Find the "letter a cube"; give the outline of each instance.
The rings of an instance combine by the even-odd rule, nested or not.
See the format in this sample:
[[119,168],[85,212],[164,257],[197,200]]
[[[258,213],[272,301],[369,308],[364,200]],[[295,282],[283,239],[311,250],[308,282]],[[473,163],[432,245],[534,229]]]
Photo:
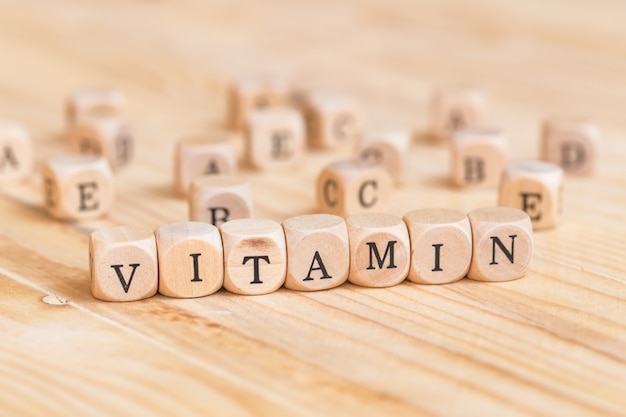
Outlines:
[[312,291],[332,288],[340,285],[346,281],[348,277],[350,259],[348,233],[345,221],[342,217],[326,214],[299,215],[288,219],[282,223],[285,234],[288,260],[285,287],[293,290],[304,291]]
[[477,88],[467,87],[457,87],[453,88],[440,89],[433,94],[431,102],[431,132],[434,137],[442,142],[449,140],[454,132],[460,129],[481,127],[485,120],[486,108],[486,100],[483,92]]
[[27,132],[19,125],[12,122],[0,120],[0,181],[23,179],[31,172],[33,163],[33,153],[31,140]]

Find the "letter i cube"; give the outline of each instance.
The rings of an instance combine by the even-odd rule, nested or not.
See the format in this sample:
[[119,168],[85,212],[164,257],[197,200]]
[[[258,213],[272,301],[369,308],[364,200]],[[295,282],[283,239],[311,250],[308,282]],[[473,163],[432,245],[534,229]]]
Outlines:
[[100,157],[84,155],[71,155],[49,159],[45,164],[42,171],[44,205],[48,213],[54,218],[70,220],[90,219],[102,216],[109,211],[114,201],[114,179],[108,163],[104,158]]
[[346,281],[348,277],[350,255],[348,233],[345,221],[342,217],[325,214],[300,215],[287,219],[282,223],[285,234],[288,260],[285,287],[293,290],[304,291],[312,291],[332,288],[340,285]]
[[217,291],[222,287],[224,271],[223,262],[223,250],[220,232],[216,227],[210,224],[199,222],[177,222],[160,226],[155,232],[158,253],[159,275],[159,293],[170,297],[185,298],[197,297],[209,295]]
[[259,219],[237,219],[225,223],[220,226],[223,244],[225,273],[224,278],[224,288],[231,292],[244,295],[253,295],[266,294],[278,290],[285,282],[287,263],[287,258],[285,238],[283,230],[280,224],[271,220]]
[[304,151],[305,139],[305,128],[301,114],[292,108],[276,107],[252,111],[249,116],[247,128],[247,158],[252,166],[259,169],[266,169],[292,167],[300,161]]
[[472,234],[468,217],[463,213],[455,210],[432,208],[411,211],[403,217],[408,229],[411,245],[411,261],[408,279],[413,282],[424,284],[441,284],[453,282],[462,279],[466,274],[469,268],[472,256]]
[[346,219],[350,244],[350,264],[349,281],[353,284],[370,287],[388,287],[401,283],[407,276],[410,265],[410,241],[407,228],[402,219],[391,214],[375,213],[363,213],[350,216]]
[[152,230],[142,227],[117,226],[98,230],[90,235],[89,247],[91,282],[91,291],[95,298],[106,301],[133,301],[147,298],[156,295],[158,284],[157,248]]
[[513,208],[501,207],[491,207],[471,211],[468,216],[472,230],[473,253],[470,268],[466,277],[481,281],[506,281],[516,279],[526,275],[529,269],[532,256],[533,244],[533,231],[529,216],[521,210]]
[[33,153],[31,139],[25,130],[19,125],[12,122],[0,120],[0,181],[22,179],[31,172],[33,163]]

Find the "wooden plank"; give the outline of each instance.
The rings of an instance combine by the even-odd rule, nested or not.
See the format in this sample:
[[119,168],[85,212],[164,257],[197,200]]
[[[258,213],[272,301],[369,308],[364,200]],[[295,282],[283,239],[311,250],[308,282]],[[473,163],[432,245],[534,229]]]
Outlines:
[[[62,101],[75,86],[101,84],[121,87],[130,98],[129,114],[138,140],[137,161],[117,175],[118,197],[109,217],[72,224],[51,221],[42,210],[38,171],[21,184],[3,184],[0,190],[0,395],[0,405],[7,415],[127,414],[244,415],[622,415],[626,405],[626,269],[622,260],[626,249],[625,105],[626,29],[620,19],[620,5],[610,1],[500,3],[484,0],[461,5],[451,1],[317,2],[311,6],[275,0],[243,4],[191,0],[151,2],[59,2],[35,5],[9,0],[0,3],[0,116],[22,122],[34,134],[37,163],[63,152]],[[425,137],[429,93],[436,86],[468,82],[482,86],[489,92],[491,121],[509,132],[514,159],[537,157],[539,121],[550,114],[584,114],[597,120],[605,136],[599,173],[592,179],[567,178],[561,227],[536,233],[532,273],[519,281],[487,284],[465,280],[445,286],[424,286],[406,282],[388,289],[369,289],[348,285],[314,294],[283,290],[263,296],[245,297],[222,291],[209,297],[181,300],[159,296],[137,303],[105,303],[91,298],[88,281],[87,234],[96,228],[116,224],[157,225],[187,218],[186,203],[173,192],[173,141],[198,132],[213,138],[230,138],[242,152],[242,136],[223,130],[228,79],[237,75],[271,72],[289,77],[299,86],[323,86],[353,94],[365,104],[370,127],[405,126],[416,130],[407,184],[394,190],[391,211],[398,215],[421,207],[447,207],[465,211],[496,203],[494,191],[464,192],[448,187],[448,150],[431,145]],[[251,183],[258,216],[276,220],[316,211],[313,184],[322,165],[350,155],[309,151],[303,164],[287,174],[242,170]],[[54,306],[41,301],[44,296],[67,301]]]

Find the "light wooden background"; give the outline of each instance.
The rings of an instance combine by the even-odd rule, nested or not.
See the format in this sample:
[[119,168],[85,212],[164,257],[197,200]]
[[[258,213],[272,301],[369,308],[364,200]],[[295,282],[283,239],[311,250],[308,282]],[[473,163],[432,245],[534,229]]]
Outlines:
[[[0,0],[0,117],[22,122],[34,137],[38,167],[45,158],[64,152],[62,104],[68,92],[78,86],[105,85],[121,87],[130,99],[129,115],[138,139],[138,159],[117,177],[118,199],[109,217],[95,221],[67,224],[50,220],[42,210],[37,171],[23,184],[2,184],[0,204],[0,415],[333,415],[626,416],[626,110],[626,6],[617,0],[447,1],[407,0],[294,2],[285,0],[231,1],[36,1]],[[394,191],[393,212],[400,215],[413,208],[443,206],[465,210],[496,204],[495,191],[465,193],[446,186],[448,152],[423,140],[429,93],[440,85],[476,84],[488,91],[491,123],[508,130],[516,159],[537,156],[539,123],[548,114],[592,116],[604,132],[601,169],[595,178],[566,180],[564,223],[558,229],[537,233],[531,274],[517,281],[493,284],[464,281],[440,287],[406,283],[385,290],[347,286],[319,293],[278,292],[252,298],[222,292],[202,299],[180,300],[160,296],[141,302],[119,304],[94,301],[88,287],[87,235],[96,228],[120,223],[153,226],[186,218],[186,204],[172,192],[172,143],[185,136],[242,139],[223,130],[226,86],[234,76],[272,74],[288,77],[297,86],[314,86],[351,93],[363,101],[370,127],[405,126],[417,131],[408,184]],[[313,183],[321,165],[343,156],[311,151],[297,171],[266,174],[242,171],[252,182],[258,216],[277,220],[314,211]]]

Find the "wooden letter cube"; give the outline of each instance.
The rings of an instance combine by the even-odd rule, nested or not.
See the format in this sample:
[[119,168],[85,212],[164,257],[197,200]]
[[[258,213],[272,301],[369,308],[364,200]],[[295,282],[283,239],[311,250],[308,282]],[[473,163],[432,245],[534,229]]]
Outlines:
[[431,99],[431,131],[433,136],[441,141],[450,139],[453,132],[462,128],[476,128],[481,127],[484,122],[486,110],[486,101],[482,91],[475,88],[449,88],[436,91]]
[[97,88],[87,88],[74,91],[67,100],[66,105],[66,121],[69,126],[85,116],[102,115],[109,115],[119,116],[124,112],[126,105],[126,98],[123,92],[117,89]]
[[346,281],[348,277],[350,256],[348,234],[346,223],[342,217],[325,214],[313,214],[289,218],[282,223],[285,235],[287,251],[287,272],[285,287],[293,290],[304,291],[314,291],[332,288],[340,285]]
[[152,230],[142,227],[117,226],[98,230],[92,233],[90,237],[89,248],[91,280],[91,291],[94,297],[106,301],[133,301],[147,298],[156,295],[158,284],[157,248]]
[[360,212],[368,212],[387,211],[390,205],[392,189],[392,180],[389,174],[382,167],[367,161],[353,161],[349,160],[331,163],[321,171],[317,179],[317,198],[319,210],[324,213],[339,215],[343,217]]
[[209,295],[219,290],[223,283],[224,269],[223,250],[220,232],[215,226],[200,222],[177,222],[160,226],[155,232],[158,253],[159,275],[159,282],[158,291],[163,295],[180,298],[189,298]]
[[31,172],[33,164],[33,152],[31,139],[26,131],[19,125],[15,123],[7,121],[0,121],[0,181],[23,179]]
[[230,94],[229,124],[233,129],[240,130],[245,128],[251,110],[284,105],[288,102],[289,89],[288,84],[283,80],[275,78],[240,79],[232,84]]
[[528,213],[534,229],[541,229],[556,226],[560,220],[562,210],[561,203],[563,172],[561,168],[556,165],[539,161],[518,161],[508,165],[502,176],[499,192],[498,205],[508,207],[518,208]]
[[403,220],[399,217],[390,214],[374,213],[363,213],[350,216],[346,220],[348,228],[350,247],[350,264],[349,281],[353,284],[370,287],[388,287],[401,283],[407,276],[410,264],[410,241],[407,228]]
[[491,129],[462,129],[454,132],[451,144],[451,180],[454,185],[467,188],[477,188],[481,187],[496,188],[499,184],[502,173],[508,161],[507,140],[499,130]]
[[303,113],[305,114],[307,131],[307,141],[313,147],[328,149],[343,147],[353,147],[361,133],[363,122],[362,112],[355,100],[347,96],[322,92],[310,92],[304,96],[301,104]]
[[481,281],[504,281],[516,279],[525,275],[529,269],[532,256],[533,242],[533,232],[531,223],[528,215],[519,209],[500,207],[491,207],[472,211],[468,215],[472,230],[473,253],[471,265],[466,277]]
[[224,286],[228,291],[239,294],[248,295],[266,294],[275,291],[281,287],[285,281],[287,264],[287,258],[285,238],[283,230],[280,224],[271,220],[259,219],[238,219],[222,224],[220,228],[223,240],[225,269]]
[[190,220],[204,222],[218,226],[225,222],[235,219],[253,217],[253,208],[252,197],[249,184],[246,180],[240,177],[228,175],[202,176],[194,180],[191,185],[188,196]]
[[204,175],[232,175],[237,173],[237,157],[233,143],[228,141],[218,142],[213,143],[209,142],[194,140],[187,140],[179,142],[176,148],[175,161],[175,179],[177,192],[182,196],[187,196],[190,184],[195,179]]
[[431,208],[411,211],[403,217],[408,229],[411,245],[411,261],[408,279],[414,282],[424,284],[441,284],[453,282],[462,279],[468,272],[472,256],[472,235],[468,217],[463,213],[455,210]]
[[560,166],[567,175],[591,175],[596,171],[598,163],[598,155],[600,143],[600,133],[595,125],[585,120],[567,119],[553,119],[545,122],[543,126],[542,139],[542,152],[541,159]]
[[70,220],[95,218],[103,215],[109,211],[114,201],[114,179],[108,163],[104,158],[100,157],[84,155],[72,155],[53,158],[47,161],[42,170],[44,206],[52,217]]
[[84,117],[68,127],[67,138],[71,152],[79,154],[83,154],[103,156],[107,159],[113,171],[129,163],[132,158],[134,149],[134,143],[128,123],[122,117],[113,115],[115,116],[100,116]]
[[394,184],[400,184],[405,181],[407,166],[407,160],[411,141],[410,132],[406,130],[382,130],[378,131],[366,131],[359,140],[358,153],[359,160],[368,160],[380,164],[389,173],[393,180]]
[[293,109],[281,107],[253,110],[249,116],[247,128],[247,155],[249,163],[254,167],[259,169],[280,168],[293,166],[300,161],[303,154],[305,143],[305,128],[301,114]]

